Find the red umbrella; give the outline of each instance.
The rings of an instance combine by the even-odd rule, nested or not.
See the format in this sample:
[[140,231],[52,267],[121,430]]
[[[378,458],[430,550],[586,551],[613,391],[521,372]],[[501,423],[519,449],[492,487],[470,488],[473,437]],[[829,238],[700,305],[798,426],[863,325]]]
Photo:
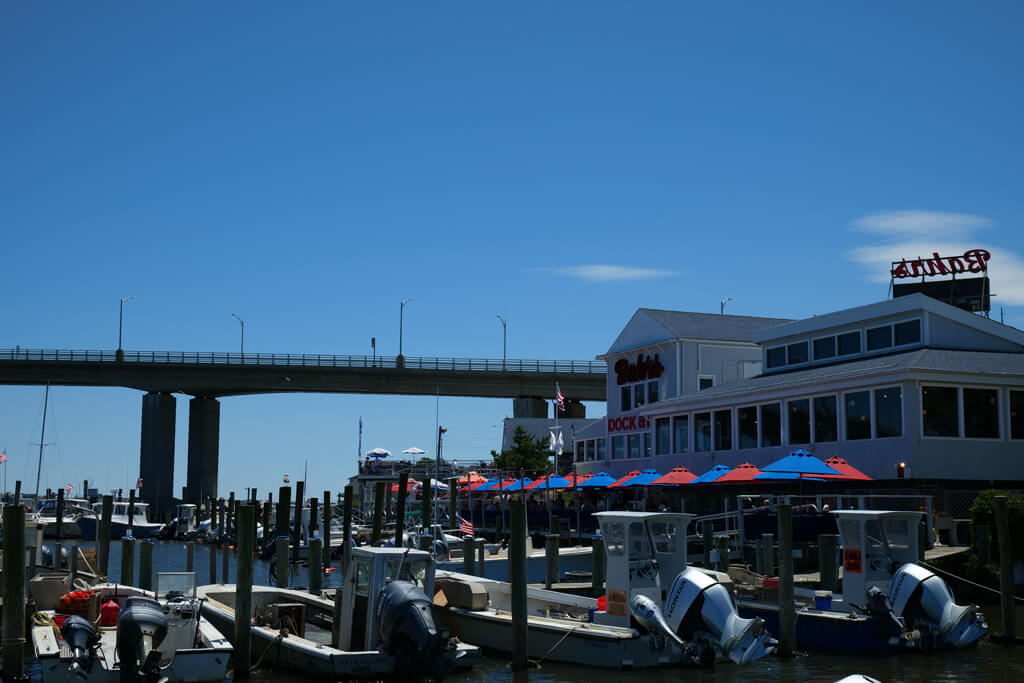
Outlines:
[[532,481],[532,482],[524,487],[524,489],[529,490],[539,487],[541,487],[551,474],[545,474]]
[[679,485],[686,484],[693,480],[697,476],[685,467],[680,466],[672,469],[672,470],[649,483],[653,486],[658,485]]
[[574,487],[590,478],[590,477],[594,475],[588,474],[568,474],[563,477],[570,482],[571,486],[565,488],[570,488]]
[[852,466],[844,459],[837,456],[835,456],[825,461],[827,465],[843,473],[842,476],[834,475],[817,475],[822,478],[829,479],[843,479],[871,481],[872,478]]
[[749,482],[753,480],[755,476],[761,474],[761,470],[748,462],[746,462],[721,476],[714,483],[727,482]]
[[608,489],[609,488],[621,487],[623,483],[642,473],[638,470],[634,470],[628,474],[612,483],[608,485]]
[[[415,487],[421,483],[421,482],[410,477],[407,484],[407,491],[413,491]],[[398,493],[399,489],[398,483],[393,483],[391,486],[391,493]]]

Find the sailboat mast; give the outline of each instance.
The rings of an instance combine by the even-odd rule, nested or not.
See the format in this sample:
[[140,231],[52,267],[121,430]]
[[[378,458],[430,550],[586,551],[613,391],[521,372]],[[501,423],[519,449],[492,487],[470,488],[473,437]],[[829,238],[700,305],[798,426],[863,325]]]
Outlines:
[[49,384],[47,382],[44,398],[44,408],[39,448],[39,453],[37,469],[37,478],[35,490],[35,495],[36,505],[38,505],[39,488],[41,473],[41,464],[45,442],[44,440],[48,401]]

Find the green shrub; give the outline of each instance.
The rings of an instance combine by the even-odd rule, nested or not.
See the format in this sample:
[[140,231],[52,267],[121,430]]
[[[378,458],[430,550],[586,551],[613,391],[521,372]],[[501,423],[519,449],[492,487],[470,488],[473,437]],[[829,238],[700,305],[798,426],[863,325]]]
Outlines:
[[[998,532],[992,508],[992,499],[997,496],[1006,496],[1013,559],[1017,561],[1024,561],[1024,497],[1009,492],[992,489],[988,489],[979,493],[971,507],[971,519],[975,528],[979,525],[988,525],[991,531],[991,562],[998,564],[999,558]],[[972,534],[972,549],[977,555],[976,534]]]

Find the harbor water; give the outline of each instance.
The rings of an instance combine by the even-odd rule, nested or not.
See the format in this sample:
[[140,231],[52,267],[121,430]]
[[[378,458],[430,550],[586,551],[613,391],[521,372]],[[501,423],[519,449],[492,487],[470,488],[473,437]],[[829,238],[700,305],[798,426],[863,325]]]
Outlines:
[[[509,665],[510,659],[500,653],[486,652],[472,671],[451,677],[449,681],[482,681],[590,683],[597,680],[627,683],[651,683],[676,679],[712,683],[736,683],[755,680],[801,683],[813,683],[835,681],[854,673],[869,675],[886,683],[906,681],[936,683],[1024,680],[1024,647],[1008,647],[985,640],[976,648],[957,651],[925,652],[912,651],[894,655],[844,655],[819,652],[803,653],[787,661],[771,657],[743,667],[723,663],[712,670],[666,669],[623,671],[584,668],[544,661],[525,672],[513,672]],[[186,564],[186,543],[172,541],[155,541],[154,546],[154,571],[184,571]],[[201,584],[209,582],[209,563],[211,549],[217,553],[217,580],[222,576],[223,549],[196,543],[194,552],[194,569]],[[261,682],[308,683],[309,679],[299,673],[262,669],[253,673],[252,680]],[[116,581],[120,575],[121,542],[111,541],[109,577]],[[257,560],[254,567],[254,583],[271,585],[268,562]],[[993,631],[1000,631],[999,605],[982,605],[983,611]],[[293,573],[292,586],[308,586],[308,569],[303,567]],[[324,576],[324,587],[337,585],[341,575],[336,571]],[[1018,632],[1024,631],[1024,606],[1015,611]],[[235,579],[235,553],[229,552],[229,582]],[[78,541],[82,548],[94,546],[92,541]],[[75,542],[65,541],[69,547]]]

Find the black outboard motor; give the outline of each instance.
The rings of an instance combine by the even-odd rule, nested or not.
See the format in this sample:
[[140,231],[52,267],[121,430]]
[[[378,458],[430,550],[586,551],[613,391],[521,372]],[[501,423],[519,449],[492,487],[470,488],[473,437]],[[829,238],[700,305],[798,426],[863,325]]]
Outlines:
[[403,673],[412,670],[420,671],[439,681],[451,673],[455,665],[456,648],[447,629],[441,630],[437,628],[432,615],[432,603],[420,588],[408,581],[392,581],[381,591],[377,604],[377,618],[381,637],[386,651],[399,659],[399,667]]
[[65,620],[60,629],[61,636],[71,649],[74,662],[73,668],[80,668],[86,672],[90,672],[94,659],[94,650],[99,641],[99,636],[92,624],[86,619],[78,615],[72,615]]
[[68,551],[65,546],[61,546],[61,551],[59,560],[60,564],[55,564],[54,553],[54,548],[51,546],[43,545],[40,552],[41,556],[41,565],[52,567],[57,569],[68,566]]
[[120,661],[122,683],[134,683],[159,680],[161,654],[158,648],[167,634],[167,618],[160,604],[155,599],[139,596],[128,597],[122,604],[117,623],[117,650]]

